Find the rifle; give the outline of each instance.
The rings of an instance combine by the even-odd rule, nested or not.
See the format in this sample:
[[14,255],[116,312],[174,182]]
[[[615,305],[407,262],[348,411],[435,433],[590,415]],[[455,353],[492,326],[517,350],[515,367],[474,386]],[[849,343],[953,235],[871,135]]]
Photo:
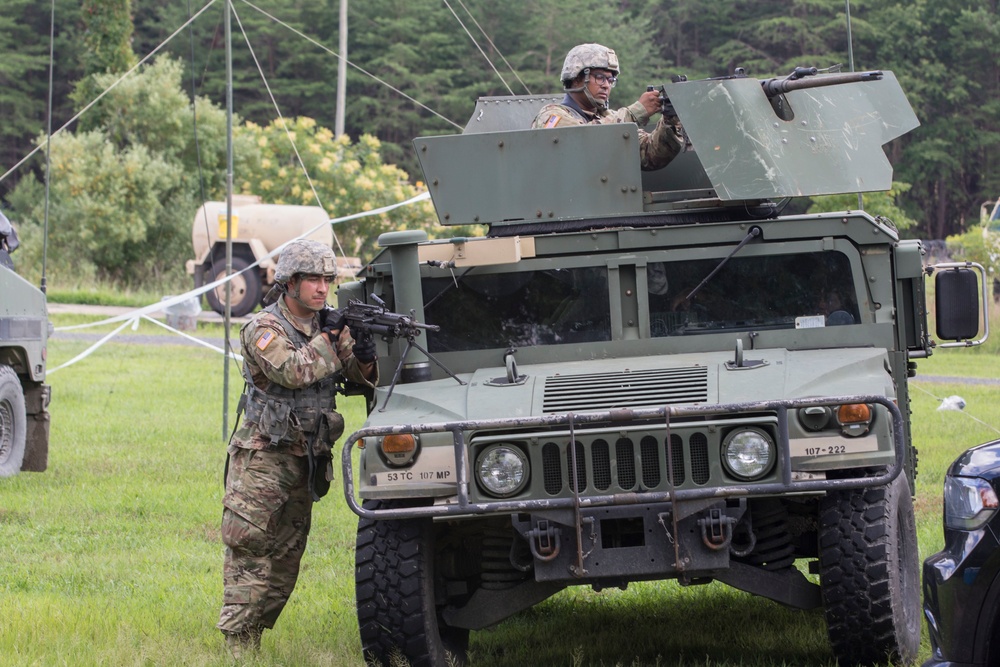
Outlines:
[[399,337],[411,342],[424,330],[439,331],[440,326],[420,323],[413,316],[390,311],[383,300],[371,293],[371,298],[376,304],[369,304],[356,300],[350,300],[347,307],[341,311],[355,339],[359,342],[378,334],[386,343],[391,343]]
[[466,384],[440,362],[424,347],[415,341],[423,330],[439,332],[440,326],[421,323],[417,321],[413,314],[407,315],[390,311],[382,299],[374,294],[369,294],[374,304],[365,303],[358,300],[350,300],[347,307],[340,310],[356,342],[368,341],[375,335],[379,335],[388,345],[398,338],[405,339],[407,344],[400,357],[382,407],[379,411],[384,411],[399,379],[405,361],[411,348],[415,348],[421,352],[460,384]]

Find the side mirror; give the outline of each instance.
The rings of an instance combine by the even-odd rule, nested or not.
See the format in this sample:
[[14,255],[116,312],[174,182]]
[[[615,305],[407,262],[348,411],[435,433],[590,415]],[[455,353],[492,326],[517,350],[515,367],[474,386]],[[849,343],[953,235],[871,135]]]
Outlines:
[[[940,347],[969,346],[978,345],[987,339],[989,333],[988,312],[988,303],[984,290],[979,286],[986,284],[985,271],[981,265],[969,262],[941,264],[929,267],[937,272],[935,276],[936,334],[939,339],[957,342],[940,344]],[[982,306],[985,333],[981,339],[973,340],[979,334],[980,314],[980,302]],[[982,281],[978,280],[974,268],[979,271]]]

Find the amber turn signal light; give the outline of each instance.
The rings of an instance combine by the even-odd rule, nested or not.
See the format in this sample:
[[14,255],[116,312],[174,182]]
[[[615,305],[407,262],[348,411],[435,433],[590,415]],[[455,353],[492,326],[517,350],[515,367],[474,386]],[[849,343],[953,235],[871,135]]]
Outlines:
[[383,438],[381,446],[383,451],[388,454],[399,453],[408,453],[414,451],[416,445],[414,436],[411,434],[396,434],[392,435],[388,435]]

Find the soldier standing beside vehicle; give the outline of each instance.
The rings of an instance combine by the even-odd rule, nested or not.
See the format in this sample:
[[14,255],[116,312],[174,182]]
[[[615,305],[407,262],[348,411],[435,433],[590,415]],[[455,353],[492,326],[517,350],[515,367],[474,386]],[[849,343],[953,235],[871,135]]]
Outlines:
[[632,105],[612,111],[608,107],[610,91],[616,85],[620,70],[615,51],[599,44],[582,44],[571,49],[566,56],[560,77],[566,94],[562,102],[541,107],[532,124],[532,129],[559,127],[594,123],[599,124],[634,122],[639,126],[639,147],[642,170],[654,170],[664,167],[683,149],[684,143],[679,120],[670,107],[662,115],[653,132],[649,133],[642,129],[654,114],[664,111],[658,91],[647,91]]
[[229,443],[222,534],[226,548],[224,568],[224,599],[218,625],[235,657],[259,647],[262,630],[273,627],[294,588],[310,528],[312,503],[327,492],[332,475],[331,447],[344,431],[344,419],[335,410],[335,393],[342,378],[373,387],[378,381],[374,341],[355,343],[340,312],[327,306],[328,289],[336,273],[335,255],[329,247],[317,241],[301,240],[290,243],[281,253],[275,275],[279,297],[241,328],[241,341],[247,387],[240,403],[246,418]]

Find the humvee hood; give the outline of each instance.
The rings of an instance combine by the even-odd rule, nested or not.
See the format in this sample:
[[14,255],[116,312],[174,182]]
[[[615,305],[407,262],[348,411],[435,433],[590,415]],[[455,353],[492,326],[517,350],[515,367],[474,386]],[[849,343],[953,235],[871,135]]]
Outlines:
[[[669,366],[662,365],[662,357],[639,357],[593,360],[567,363],[522,365],[517,368],[524,381],[510,384],[504,367],[485,368],[461,377],[468,384],[462,385],[450,378],[410,385],[397,385],[390,400],[394,424],[527,417],[573,411],[579,412],[689,404],[707,404],[859,394],[896,395],[889,372],[886,350],[879,347],[829,350],[800,350],[770,349],[745,351],[741,368],[734,366],[735,354],[718,352],[674,355]],[[370,418],[371,425],[381,425],[377,410]],[[385,402],[384,387],[377,394],[380,406]]]

